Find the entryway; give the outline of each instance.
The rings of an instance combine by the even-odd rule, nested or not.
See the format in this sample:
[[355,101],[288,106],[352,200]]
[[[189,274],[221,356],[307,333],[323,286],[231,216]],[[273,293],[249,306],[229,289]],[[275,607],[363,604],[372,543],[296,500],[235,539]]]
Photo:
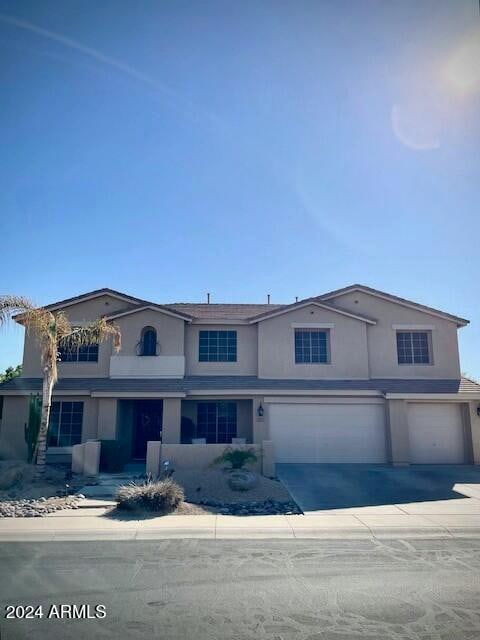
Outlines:
[[142,400],[134,400],[133,415],[132,446],[132,459],[135,461],[146,460],[147,446],[148,441],[156,441],[161,440],[162,434],[163,408],[163,400]]

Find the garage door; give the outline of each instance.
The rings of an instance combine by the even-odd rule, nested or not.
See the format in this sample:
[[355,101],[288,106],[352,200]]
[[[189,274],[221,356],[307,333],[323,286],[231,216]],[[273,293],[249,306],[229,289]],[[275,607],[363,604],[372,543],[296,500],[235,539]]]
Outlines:
[[464,432],[459,404],[425,403],[410,403],[408,407],[408,414],[410,445],[410,462],[420,464],[460,464],[465,462]]
[[269,410],[270,435],[274,443],[276,461],[286,463],[386,463],[385,421],[383,405],[377,404],[271,404]]

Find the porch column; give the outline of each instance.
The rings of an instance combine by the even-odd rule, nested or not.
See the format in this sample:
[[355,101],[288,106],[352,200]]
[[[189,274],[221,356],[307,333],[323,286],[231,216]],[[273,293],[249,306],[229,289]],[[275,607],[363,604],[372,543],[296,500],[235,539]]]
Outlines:
[[181,398],[165,398],[163,401],[163,415],[162,438],[162,442],[166,444],[180,444],[181,440]]
[[98,426],[97,435],[98,439],[102,439],[111,440],[116,439],[117,403],[117,399],[113,398],[99,398],[98,403]]
[[410,464],[410,451],[408,426],[407,405],[405,400],[395,400],[386,400],[387,431],[389,448],[389,461],[394,465]]

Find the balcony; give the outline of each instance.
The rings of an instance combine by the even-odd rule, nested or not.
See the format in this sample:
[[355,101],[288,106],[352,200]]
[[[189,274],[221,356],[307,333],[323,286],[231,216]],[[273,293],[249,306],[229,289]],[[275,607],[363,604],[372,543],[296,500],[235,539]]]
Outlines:
[[185,356],[127,356],[115,355],[110,357],[110,377],[115,378],[180,378],[184,377],[185,371]]

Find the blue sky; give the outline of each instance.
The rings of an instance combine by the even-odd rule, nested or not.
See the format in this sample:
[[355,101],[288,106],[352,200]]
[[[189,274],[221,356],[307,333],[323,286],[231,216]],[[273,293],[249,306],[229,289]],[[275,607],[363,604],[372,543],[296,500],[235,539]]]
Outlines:
[[[478,289],[480,220],[480,14],[477,0],[315,0],[250,1],[112,0],[4,1],[0,1],[0,122],[2,141],[0,148],[0,235],[2,242],[1,292],[24,294],[43,304],[105,286],[159,302],[203,301],[208,290],[214,301],[264,301],[285,302],[359,282],[469,318],[472,324],[460,332],[463,371],[480,378],[480,306]],[[0,332],[0,369],[21,362],[21,329]]]

